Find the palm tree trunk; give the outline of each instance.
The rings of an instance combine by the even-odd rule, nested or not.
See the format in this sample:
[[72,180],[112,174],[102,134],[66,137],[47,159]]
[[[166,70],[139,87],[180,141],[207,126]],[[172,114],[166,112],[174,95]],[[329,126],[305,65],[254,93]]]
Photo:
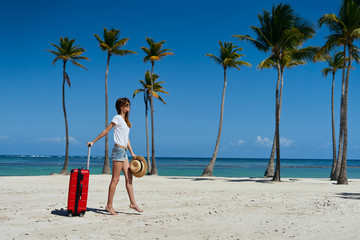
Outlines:
[[[105,128],[109,127],[108,126],[108,87],[107,80],[109,68],[110,54],[108,54],[106,71],[105,78]],[[108,135],[106,135],[105,138],[105,152],[103,169],[102,174],[109,174],[111,173],[109,161],[109,146]]]
[[342,87],[341,96],[340,115],[340,127],[338,153],[337,162],[334,176],[330,179],[333,180],[338,180],[340,173],[341,164],[342,160],[343,140],[344,139],[343,136],[344,136],[343,132],[343,124],[344,106],[345,83],[346,59],[346,45],[344,45],[344,60],[342,76]]
[[147,156],[148,172],[149,175],[151,171],[150,155],[149,152],[149,148],[148,125],[148,102],[149,96],[148,98],[147,93],[144,94],[145,110],[145,115],[146,131],[146,140]]
[[273,181],[280,181],[280,148],[279,129],[280,115],[279,108],[280,104],[279,99],[279,87],[281,75],[280,65],[278,61],[278,78],[276,90],[276,102],[275,121],[276,125],[275,129],[276,141],[276,167],[275,174],[273,178]]
[[340,174],[338,179],[337,184],[348,184],[347,171],[347,167],[346,169],[347,163],[347,147],[348,137],[347,116],[348,96],[348,89],[350,72],[351,68],[352,54],[352,46],[351,42],[348,46],[349,56],[349,61],[347,69],[346,80],[345,86],[344,101],[343,110],[344,108],[342,122],[343,120],[343,132],[344,136],[343,143],[342,160],[341,163]]
[[69,143],[68,128],[67,117],[65,103],[65,79],[66,71],[65,73],[66,65],[66,61],[63,61],[63,75],[62,94],[62,98],[64,117],[65,121],[66,135],[66,146],[65,161],[62,169],[60,172],[60,174],[66,174],[68,173],[68,169],[69,151]]
[[274,132],[274,135],[272,147],[270,158],[268,165],[265,172],[264,177],[273,177],[274,175],[275,170],[274,169],[275,149],[276,151],[276,136]]
[[335,173],[336,161],[336,147],[335,130],[334,112],[334,92],[335,76],[335,72],[333,72],[332,90],[331,95],[331,109],[332,127],[332,136],[333,154],[333,159],[332,168],[330,176],[330,178],[334,178],[333,177]]
[[226,74],[226,69],[224,69],[224,84],[223,88],[221,105],[220,120],[218,134],[217,138],[214,152],[211,160],[204,170],[202,176],[213,176],[213,171],[217,155],[219,147],[220,140],[222,128],[223,118],[224,106],[225,96],[225,92],[227,83]]
[[340,120],[340,124],[339,141],[338,152],[337,156],[337,160],[335,170],[335,172],[331,180],[338,180],[340,174],[341,162],[342,155],[343,137],[343,131],[342,120],[343,103],[342,105],[343,100],[343,96],[341,99],[341,103]]
[[[265,172],[264,177],[273,177],[274,175],[274,160],[275,156],[276,142],[276,135],[274,132],[274,135],[272,147],[270,158],[267,168]],[[281,81],[280,96],[280,100],[279,113],[280,117],[279,118],[281,117],[281,109],[282,101],[283,83],[283,72],[282,70],[281,77]]]
[[152,140],[152,164],[151,171],[150,175],[158,175],[156,165],[155,158],[155,154],[154,137],[154,120],[153,115],[154,111],[153,102],[153,74],[154,62],[152,62],[151,77],[151,91],[150,98],[151,116],[151,122]]

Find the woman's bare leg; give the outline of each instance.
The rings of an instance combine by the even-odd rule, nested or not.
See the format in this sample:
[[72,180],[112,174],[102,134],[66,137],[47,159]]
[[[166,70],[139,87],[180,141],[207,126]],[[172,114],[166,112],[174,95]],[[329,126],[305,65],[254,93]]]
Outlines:
[[113,207],[113,200],[117,184],[118,184],[120,178],[120,174],[123,167],[123,162],[117,161],[113,161],[112,178],[109,186],[108,199],[105,209],[113,215],[117,215]]
[[131,208],[139,212],[144,212],[136,205],[134,194],[133,187],[132,183],[133,177],[130,170],[129,165],[129,161],[126,159],[123,163],[123,172],[125,177],[125,181],[126,187],[130,201],[130,208]]

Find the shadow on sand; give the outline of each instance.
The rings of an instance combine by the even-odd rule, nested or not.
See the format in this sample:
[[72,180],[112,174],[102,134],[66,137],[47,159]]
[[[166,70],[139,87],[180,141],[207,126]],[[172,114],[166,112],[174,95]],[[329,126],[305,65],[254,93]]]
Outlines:
[[[104,209],[91,208],[87,208],[88,213],[89,212],[93,212],[98,214],[107,215],[112,215],[109,212]],[[62,208],[60,210],[58,209],[52,210],[51,213],[52,214],[59,216],[64,216],[68,217],[68,211]],[[122,215],[142,215],[139,213],[123,212],[115,211],[119,214]]]
[[360,200],[360,193],[338,193],[337,196],[344,199]]
[[[267,183],[273,183],[272,178],[246,178],[240,179],[236,178],[232,179],[233,178],[212,177],[195,177],[197,178],[191,177],[167,177],[167,179],[171,179],[175,180],[180,179],[185,179],[193,181],[215,181],[234,182],[239,182],[239,183],[244,182],[248,182]],[[296,181],[296,179],[288,179],[291,181]]]

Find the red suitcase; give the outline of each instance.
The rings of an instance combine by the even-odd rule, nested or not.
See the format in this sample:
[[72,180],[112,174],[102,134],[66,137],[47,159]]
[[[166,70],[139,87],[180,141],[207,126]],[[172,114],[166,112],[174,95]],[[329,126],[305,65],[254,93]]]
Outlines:
[[88,193],[89,181],[89,171],[90,149],[91,149],[89,146],[88,153],[87,169],[71,169],[69,188],[68,197],[68,204],[67,206],[68,216],[73,216],[77,215],[81,217],[85,214],[87,206]]

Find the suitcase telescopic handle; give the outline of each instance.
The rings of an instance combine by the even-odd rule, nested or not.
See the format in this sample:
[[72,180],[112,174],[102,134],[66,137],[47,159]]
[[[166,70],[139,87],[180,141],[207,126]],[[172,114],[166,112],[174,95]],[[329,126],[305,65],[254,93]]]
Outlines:
[[89,170],[90,157],[91,147],[92,146],[88,145],[88,149],[87,160],[87,169]]
[[79,198],[81,201],[82,194],[83,184],[81,182],[80,194]]

